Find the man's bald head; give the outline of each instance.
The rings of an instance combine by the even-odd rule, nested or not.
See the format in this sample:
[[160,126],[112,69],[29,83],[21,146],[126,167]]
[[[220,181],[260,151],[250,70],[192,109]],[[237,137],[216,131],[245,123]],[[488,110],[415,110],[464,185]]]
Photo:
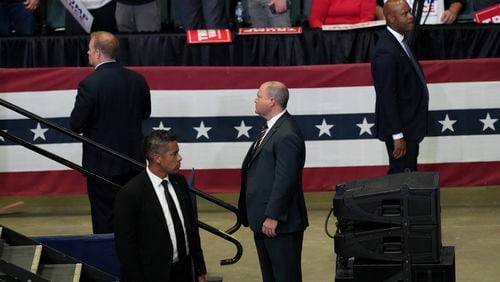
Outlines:
[[384,15],[386,19],[387,25],[399,33],[404,34],[409,32],[413,30],[414,23],[413,22],[413,15],[411,14],[411,10],[408,4],[405,0],[388,0],[384,5],[383,9]]
[[118,51],[119,42],[116,36],[111,33],[103,31],[99,31],[91,33],[91,40],[95,49],[99,51],[108,59],[115,59]]
[[284,109],[287,107],[287,103],[289,98],[289,93],[288,89],[283,83],[276,81],[270,81],[266,82],[262,85],[264,89],[266,89],[268,96],[274,98],[282,109]]

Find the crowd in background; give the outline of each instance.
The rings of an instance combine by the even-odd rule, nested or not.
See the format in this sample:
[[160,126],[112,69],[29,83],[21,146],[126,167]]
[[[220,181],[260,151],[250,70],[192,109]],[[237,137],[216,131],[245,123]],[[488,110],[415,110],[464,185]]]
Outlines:
[[[112,32],[128,33],[147,32],[171,32],[190,29],[201,29],[251,27],[275,27],[300,26],[320,29],[324,24],[349,24],[384,19],[381,8],[385,0],[216,0],[79,0],[85,5],[94,18],[92,31],[102,30]],[[60,0],[0,0],[0,37],[12,34],[23,35],[43,34],[57,32],[68,34],[86,34],[79,24],[65,8]],[[500,0],[444,0],[445,10],[441,19],[442,23],[450,24],[460,19],[460,15],[467,15],[463,19],[471,21],[473,12],[500,3]]]

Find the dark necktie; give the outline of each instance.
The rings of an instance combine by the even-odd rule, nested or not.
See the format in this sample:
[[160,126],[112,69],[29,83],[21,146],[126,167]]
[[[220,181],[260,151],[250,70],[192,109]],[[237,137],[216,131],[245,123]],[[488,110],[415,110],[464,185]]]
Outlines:
[[256,152],[266,132],[268,128],[267,123],[263,125],[261,130],[257,136],[252,146],[251,154],[253,158],[253,156]]
[[406,52],[411,62],[417,73],[417,74],[424,84],[426,83],[424,76],[414,56],[408,43],[407,37],[405,36],[402,42]]
[[407,37],[405,36],[402,42],[406,52],[418,76],[422,82],[425,88],[425,92],[424,94],[426,98],[424,99],[428,100],[428,91],[424,75],[414,56],[408,43]]
[[168,188],[168,181],[164,179],[161,183],[164,188],[164,192],[169,210],[171,215],[174,227],[177,245],[178,257],[180,261],[187,256],[186,251],[186,244],[185,239],[184,232],[178,211],[173,200]]

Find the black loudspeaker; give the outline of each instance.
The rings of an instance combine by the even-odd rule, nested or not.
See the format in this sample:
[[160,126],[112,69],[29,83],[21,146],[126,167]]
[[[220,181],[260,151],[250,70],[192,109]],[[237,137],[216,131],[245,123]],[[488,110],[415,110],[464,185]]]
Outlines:
[[369,222],[396,224],[400,224],[408,220],[410,224],[440,224],[439,176],[437,172],[414,172],[410,173],[403,173],[352,181],[336,185],[336,192],[333,203],[334,210],[334,214],[339,222],[346,221]]
[[[347,266],[336,273],[335,282],[356,282],[405,281],[401,269],[401,264],[393,262],[375,261],[363,259],[357,259],[355,258],[348,261]],[[440,261],[436,263],[430,263],[412,264],[411,271],[409,276],[412,282],[455,282],[456,277],[455,272],[455,256],[454,247],[450,246],[446,246],[441,249]]]
[[437,172],[412,172],[352,181],[337,185],[337,190],[333,202],[334,214],[337,218],[337,231],[335,235],[335,253],[343,259],[350,257],[378,260],[393,261],[406,261],[411,259],[411,263],[432,263],[439,262],[442,245],[441,240],[439,187],[439,176]]
[[392,261],[400,262],[406,259],[408,253],[411,255],[412,262],[417,263],[423,262],[430,263],[439,262],[441,245],[439,226],[433,225],[422,225],[410,226],[408,232],[400,226],[385,227],[372,225],[367,225],[363,227],[357,226],[350,226],[341,233],[339,229],[335,235],[335,251],[339,256]]

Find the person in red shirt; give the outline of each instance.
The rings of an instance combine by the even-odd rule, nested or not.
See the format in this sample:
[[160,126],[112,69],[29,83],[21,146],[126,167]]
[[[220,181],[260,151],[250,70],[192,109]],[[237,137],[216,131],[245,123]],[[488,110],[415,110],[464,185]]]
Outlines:
[[377,1],[375,0],[313,0],[311,11],[309,19],[310,28],[321,28],[322,25],[339,24],[352,24],[375,20],[375,12]]

